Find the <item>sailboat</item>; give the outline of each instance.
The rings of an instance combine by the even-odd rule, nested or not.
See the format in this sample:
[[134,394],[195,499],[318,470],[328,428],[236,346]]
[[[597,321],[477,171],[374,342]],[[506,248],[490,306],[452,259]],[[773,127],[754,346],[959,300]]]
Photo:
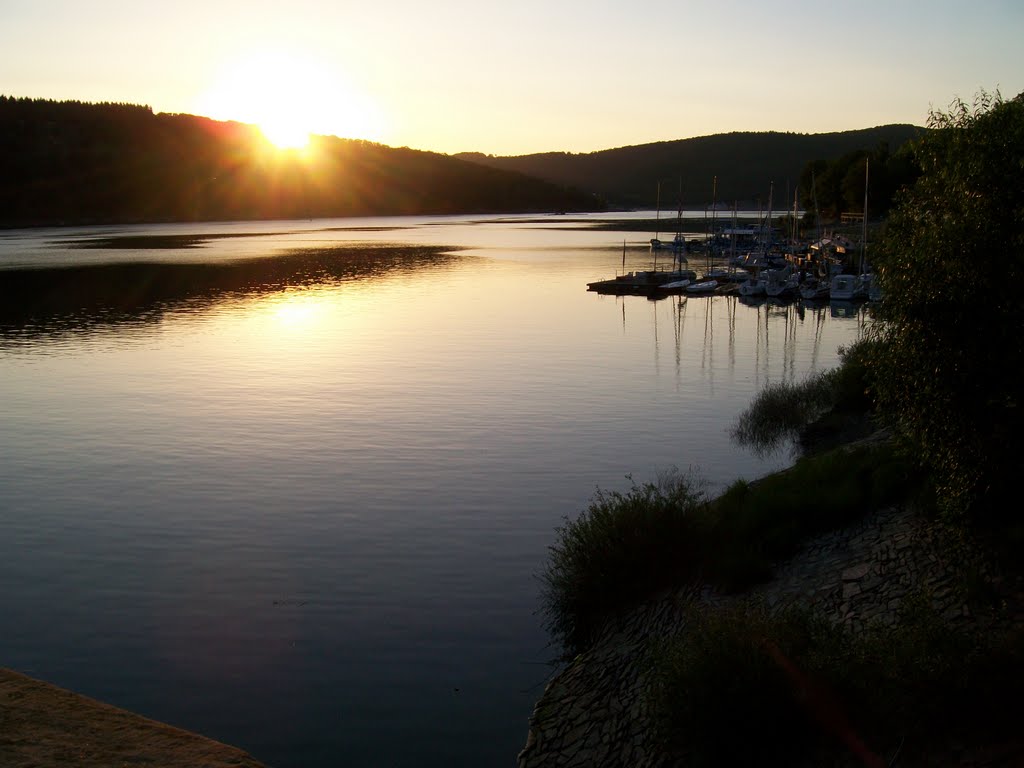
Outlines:
[[656,197],[656,236],[650,239],[650,245],[653,250],[659,250],[665,247],[665,245],[660,239],[660,183],[658,181]]
[[795,297],[798,287],[797,277],[791,264],[787,264],[780,268],[768,270],[765,282],[765,293],[768,297],[780,299],[789,299]]
[[679,183],[679,190],[677,214],[676,229],[675,235],[672,244],[673,249],[677,254],[679,266],[688,261],[685,255],[687,251],[687,245],[684,233],[682,227],[683,201],[682,192],[682,180],[680,176]]
[[872,281],[870,276],[865,274],[865,255],[867,243],[867,207],[869,160],[867,157],[865,167],[865,193],[862,226],[862,243],[860,261],[856,275],[846,273],[833,276],[830,286],[830,300],[835,301],[854,301],[868,299],[869,286]]
[[808,251],[808,257],[814,273],[803,280],[800,285],[799,292],[802,299],[808,301],[827,301],[830,295],[829,267],[820,230],[820,217],[816,194],[816,183],[813,169],[812,167],[811,182],[811,189],[814,208],[815,230],[815,242]]
[[748,278],[739,284],[738,291],[742,297],[756,297],[765,296],[768,283],[767,276],[762,274],[766,267],[770,265],[769,256],[771,241],[771,213],[773,186],[773,181],[770,185],[769,198],[769,211],[767,219],[761,218],[761,212],[759,204],[759,235],[758,252],[756,256],[749,254],[745,264],[749,271]]
[[867,234],[868,196],[869,166],[869,156],[865,163],[865,187],[862,230],[862,241],[860,267],[860,291],[864,298],[873,301],[878,301],[882,299],[881,289],[875,280],[873,273],[866,271],[868,267],[866,257],[868,239]]

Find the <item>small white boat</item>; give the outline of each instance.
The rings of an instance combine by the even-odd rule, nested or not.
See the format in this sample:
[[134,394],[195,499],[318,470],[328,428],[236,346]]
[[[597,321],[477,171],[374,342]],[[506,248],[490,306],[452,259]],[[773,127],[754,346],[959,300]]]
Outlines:
[[718,282],[714,280],[707,280],[700,282],[692,283],[685,288],[686,293],[691,294],[708,294],[713,293],[717,290]]
[[859,277],[851,274],[841,274],[833,277],[830,286],[830,299],[834,301],[854,301],[866,297],[867,293],[862,281]]
[[708,270],[705,274],[706,278],[722,282],[726,282],[730,281],[733,273],[730,269],[722,267],[718,267]]

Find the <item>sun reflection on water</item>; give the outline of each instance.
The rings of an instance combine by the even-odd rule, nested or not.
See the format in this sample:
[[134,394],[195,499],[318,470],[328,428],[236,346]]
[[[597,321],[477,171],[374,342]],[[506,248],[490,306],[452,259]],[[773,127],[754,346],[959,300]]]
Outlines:
[[323,320],[326,310],[324,297],[320,296],[311,296],[309,292],[287,292],[281,295],[275,295],[269,301],[271,305],[270,311],[277,324],[289,328],[307,328],[314,325]]

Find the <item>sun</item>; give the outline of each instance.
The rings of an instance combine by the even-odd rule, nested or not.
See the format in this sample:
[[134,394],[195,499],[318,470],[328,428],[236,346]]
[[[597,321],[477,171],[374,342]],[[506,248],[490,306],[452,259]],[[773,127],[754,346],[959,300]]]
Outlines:
[[375,111],[364,98],[359,97],[330,66],[304,54],[283,50],[263,50],[235,56],[225,63],[200,101],[200,113],[212,118],[255,124],[270,143],[281,149],[303,149],[308,145],[312,134],[338,135],[347,138],[373,138]]
[[262,120],[257,123],[264,137],[279,149],[304,149],[309,145],[311,136],[310,131],[301,126],[301,121],[295,123],[289,119],[272,118],[267,120]]

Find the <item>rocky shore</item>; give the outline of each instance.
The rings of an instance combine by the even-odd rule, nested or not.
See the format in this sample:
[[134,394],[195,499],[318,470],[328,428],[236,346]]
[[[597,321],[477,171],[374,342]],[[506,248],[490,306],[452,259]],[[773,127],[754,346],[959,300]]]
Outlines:
[[[877,511],[853,527],[827,534],[809,542],[798,556],[778,568],[775,580],[737,597],[722,595],[709,588],[673,592],[640,607],[608,628],[594,647],[568,664],[549,682],[530,719],[527,741],[518,758],[518,768],[573,768],[592,765],[607,768],[660,768],[666,764],[652,740],[653,729],[646,703],[650,684],[644,671],[651,640],[684,631],[683,617],[690,600],[712,605],[738,599],[757,599],[773,611],[794,603],[808,605],[857,633],[871,622],[895,623],[902,599],[913,591],[924,591],[951,626],[968,625],[981,631],[992,628],[993,617],[973,614],[956,587],[948,547],[942,546],[939,529],[902,506]],[[1024,764],[1024,745],[1015,744],[983,749],[951,746],[943,762],[988,766]],[[1020,585],[1006,586],[1011,604],[998,622],[1024,625]]]

